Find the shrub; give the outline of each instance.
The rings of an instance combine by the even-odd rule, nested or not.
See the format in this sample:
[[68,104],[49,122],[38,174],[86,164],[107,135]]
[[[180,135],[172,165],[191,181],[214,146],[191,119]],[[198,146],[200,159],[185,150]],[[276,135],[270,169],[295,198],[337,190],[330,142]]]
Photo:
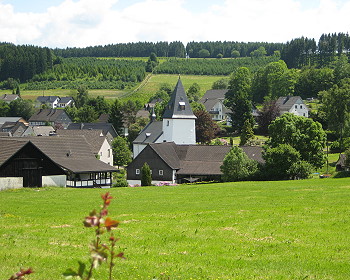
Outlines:
[[112,187],[128,187],[129,185],[127,181],[128,180],[122,179],[118,179],[113,185]]

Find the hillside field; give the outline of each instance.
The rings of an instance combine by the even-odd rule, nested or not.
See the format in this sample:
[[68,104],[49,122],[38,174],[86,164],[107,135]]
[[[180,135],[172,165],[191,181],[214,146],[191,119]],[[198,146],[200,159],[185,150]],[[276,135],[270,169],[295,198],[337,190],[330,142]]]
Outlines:
[[[350,279],[350,245],[349,241],[350,223],[350,179],[315,179],[296,181],[261,182],[248,182],[158,187],[118,188],[109,190],[114,197],[108,215],[121,221],[120,227],[115,230],[115,235],[120,237],[119,246],[126,256],[126,260],[117,259],[113,279]],[[101,204],[100,194],[106,191],[101,189],[42,188],[4,191],[0,193],[0,279],[7,279],[20,268],[32,267],[35,272],[27,279],[63,279],[61,274],[68,268],[77,268],[79,261],[88,261],[88,243],[93,237],[93,230],[83,227],[82,221],[89,212]],[[95,279],[108,279],[104,265],[96,272]]]
[[[124,100],[132,99],[133,100],[139,100],[143,103],[148,102],[148,99],[154,95],[162,83],[168,83],[172,86],[175,87],[179,75],[161,74],[151,75],[148,81],[144,83],[140,83],[137,87],[127,91],[114,90],[108,89],[88,89],[89,95],[92,97],[103,96],[108,99],[122,98]],[[208,90],[211,89],[212,83],[224,77],[225,76],[210,76],[188,75],[180,75],[186,91],[195,82],[199,84],[201,96]],[[72,96],[77,92],[75,90],[67,89],[51,89],[49,90],[21,90],[21,97],[24,99],[29,99],[34,100],[39,96]],[[0,95],[5,94],[12,94],[12,90],[0,90]]]

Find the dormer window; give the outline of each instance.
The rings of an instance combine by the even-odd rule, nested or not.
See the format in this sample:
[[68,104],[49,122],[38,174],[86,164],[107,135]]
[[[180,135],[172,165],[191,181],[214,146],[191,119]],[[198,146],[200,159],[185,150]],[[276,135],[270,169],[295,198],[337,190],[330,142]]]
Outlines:
[[185,102],[181,101],[180,100],[179,105],[180,110],[185,110]]

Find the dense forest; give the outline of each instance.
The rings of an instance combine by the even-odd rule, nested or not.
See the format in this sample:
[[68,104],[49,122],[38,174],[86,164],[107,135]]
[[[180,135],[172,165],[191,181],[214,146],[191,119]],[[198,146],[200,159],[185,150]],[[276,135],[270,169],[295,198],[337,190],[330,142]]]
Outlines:
[[52,52],[49,48],[44,48],[32,46],[16,46],[12,44],[2,43],[0,46],[0,81],[7,80],[5,79],[12,78],[18,80],[22,82],[26,81],[30,79],[35,75],[43,72],[53,67],[54,60]]

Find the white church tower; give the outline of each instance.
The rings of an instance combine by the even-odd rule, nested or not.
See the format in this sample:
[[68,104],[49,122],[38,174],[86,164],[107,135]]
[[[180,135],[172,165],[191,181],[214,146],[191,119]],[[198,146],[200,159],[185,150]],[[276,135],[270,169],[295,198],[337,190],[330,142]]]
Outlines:
[[183,86],[180,77],[172,94],[171,98],[165,109],[163,116],[163,123],[162,127],[163,133],[162,137],[163,142],[174,142],[177,144],[196,144],[195,123],[196,116],[194,115],[187,97]]

